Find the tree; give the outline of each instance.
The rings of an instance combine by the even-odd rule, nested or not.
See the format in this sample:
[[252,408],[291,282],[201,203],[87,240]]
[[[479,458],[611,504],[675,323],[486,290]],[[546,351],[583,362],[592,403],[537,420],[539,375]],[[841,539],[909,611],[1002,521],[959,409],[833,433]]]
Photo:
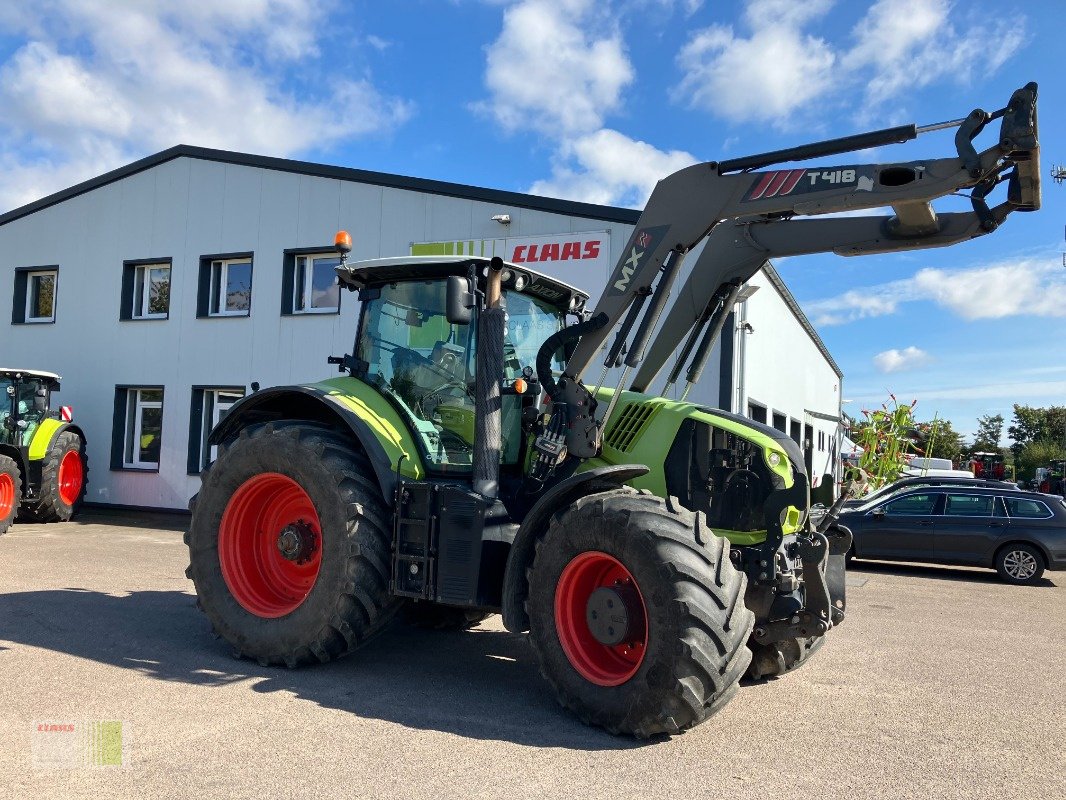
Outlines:
[[1041,439],[1028,443],[1016,459],[1017,474],[1019,478],[1031,479],[1035,477],[1035,471],[1037,467],[1046,466],[1050,461],[1066,458],[1066,449],[1060,441],[1053,441],[1045,439]]
[[1054,406],[1047,408],[1032,407],[1015,404],[1012,424],[1008,429],[1008,434],[1012,442],[1011,449],[1017,461],[1024,449],[1031,443],[1042,440],[1053,442],[1066,443],[1066,407]]
[[919,454],[931,458],[950,459],[955,466],[960,462],[964,448],[963,436],[954,430],[950,421],[945,419],[935,419],[929,422],[915,423],[915,448]]
[[977,430],[970,453],[981,452],[1000,452],[1000,441],[1003,435],[1004,417],[999,414],[994,415],[984,415],[977,418]]

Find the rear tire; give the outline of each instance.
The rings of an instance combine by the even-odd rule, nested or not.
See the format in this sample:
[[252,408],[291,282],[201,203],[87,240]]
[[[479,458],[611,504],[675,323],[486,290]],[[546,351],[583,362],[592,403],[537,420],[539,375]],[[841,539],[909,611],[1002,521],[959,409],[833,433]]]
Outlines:
[[83,502],[87,485],[88,465],[84,438],[68,429],[59,434],[51,444],[43,460],[41,476],[41,487],[39,499],[33,507],[25,508],[23,515],[26,519],[41,523],[63,522],[71,519]]
[[1020,542],[1006,545],[997,553],[995,563],[997,571],[1003,581],[1015,585],[1031,585],[1037,582],[1043,575],[1045,567],[1043,554],[1034,546]]
[[0,455],[0,535],[6,532],[15,519],[18,513],[21,500],[22,485],[20,471],[15,461],[8,456]]
[[[323,425],[291,422],[261,425],[243,430],[235,441],[219,449],[219,457],[203,476],[201,492],[189,502],[193,517],[185,540],[190,549],[190,565],[186,573],[195,585],[199,603],[217,633],[233,647],[235,655],[253,658],[263,664],[282,664],[291,667],[310,662],[325,662],[346,655],[382,630],[400,606],[389,590],[391,512],[381,496],[369,459],[345,438]],[[283,554],[287,534],[295,547]]]
[[749,647],[752,651],[752,660],[747,673],[748,677],[754,680],[759,680],[779,676],[799,668],[825,644],[825,636],[795,638],[769,644],[760,644],[754,641],[749,642]]
[[475,627],[490,616],[489,613],[426,602],[408,602],[404,606],[400,616],[405,623],[425,629],[438,630],[467,630]]
[[[642,738],[663,734],[676,734],[706,720],[732,698],[752,656],[746,646],[755,619],[744,603],[746,577],[729,560],[729,543],[708,530],[704,516],[644,492],[624,488],[585,497],[555,515],[538,545],[530,575],[529,613],[531,641],[543,674],[555,690],[559,702],[586,723]],[[596,617],[597,596],[618,598],[625,615],[613,610]],[[610,645],[601,641],[615,635],[611,623],[620,625],[621,643]],[[600,625],[599,639],[590,625]]]

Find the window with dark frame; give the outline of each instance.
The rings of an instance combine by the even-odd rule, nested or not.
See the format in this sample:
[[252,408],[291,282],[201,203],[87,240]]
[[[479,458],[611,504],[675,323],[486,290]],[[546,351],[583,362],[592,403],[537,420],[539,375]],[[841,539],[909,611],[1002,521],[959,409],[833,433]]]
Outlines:
[[281,316],[295,316],[317,314],[336,314],[340,313],[341,287],[335,271],[340,262],[339,254],[335,250],[325,247],[317,248],[311,247],[284,250],[282,272]]
[[250,317],[253,280],[253,257],[251,253],[238,253],[205,256],[201,257],[200,262],[197,313],[197,317]]
[[217,456],[217,447],[209,444],[208,440],[211,432],[225,417],[234,404],[245,396],[246,391],[244,386],[193,386],[192,391],[192,405],[190,417],[190,431],[188,461],[188,474],[197,474],[209,465]]
[[339,310],[340,296],[340,288],[335,269],[340,263],[340,258],[335,254],[322,254],[318,255],[300,255],[295,257],[293,314],[320,313],[334,313]]
[[115,411],[115,426],[112,433],[112,469],[158,471],[160,462],[164,389],[160,387],[126,387],[120,386],[116,388]]
[[767,420],[767,411],[766,407],[754,402],[748,402],[748,417],[756,421],[765,424]]
[[122,294],[120,320],[160,320],[168,318],[171,289],[171,259],[146,259],[123,262]]
[[56,318],[58,266],[19,268],[15,270],[12,315],[12,324],[31,324],[54,323]]

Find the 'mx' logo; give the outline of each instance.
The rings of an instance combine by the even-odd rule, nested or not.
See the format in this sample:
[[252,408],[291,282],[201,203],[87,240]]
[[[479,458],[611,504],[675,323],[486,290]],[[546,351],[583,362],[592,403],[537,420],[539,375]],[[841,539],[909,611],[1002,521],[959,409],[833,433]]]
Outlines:
[[624,292],[628,289],[634,275],[639,269],[646,253],[655,247],[665,234],[670,226],[658,226],[637,232],[634,237],[628,256],[625,256],[619,267],[612,285],[617,292]]
[[[639,266],[640,260],[644,254],[644,249],[638,251],[636,247],[632,247],[630,255],[622,265],[621,276],[614,284],[615,288],[622,293],[627,289],[632,276]],[[642,238],[647,236],[647,234],[642,234]]]

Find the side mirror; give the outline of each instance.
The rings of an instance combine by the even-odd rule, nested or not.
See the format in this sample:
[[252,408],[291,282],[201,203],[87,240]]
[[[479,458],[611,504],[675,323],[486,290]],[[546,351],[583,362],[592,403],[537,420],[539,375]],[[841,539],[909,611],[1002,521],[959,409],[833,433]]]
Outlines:
[[34,395],[33,405],[34,411],[42,414],[48,411],[48,406],[47,393],[40,390]]
[[885,515],[885,510],[883,507],[879,507],[872,510],[871,514],[874,518],[879,519],[883,518]]
[[448,276],[447,283],[446,313],[448,322],[454,324],[468,324],[472,321],[475,298],[470,288],[470,281],[465,276]]

